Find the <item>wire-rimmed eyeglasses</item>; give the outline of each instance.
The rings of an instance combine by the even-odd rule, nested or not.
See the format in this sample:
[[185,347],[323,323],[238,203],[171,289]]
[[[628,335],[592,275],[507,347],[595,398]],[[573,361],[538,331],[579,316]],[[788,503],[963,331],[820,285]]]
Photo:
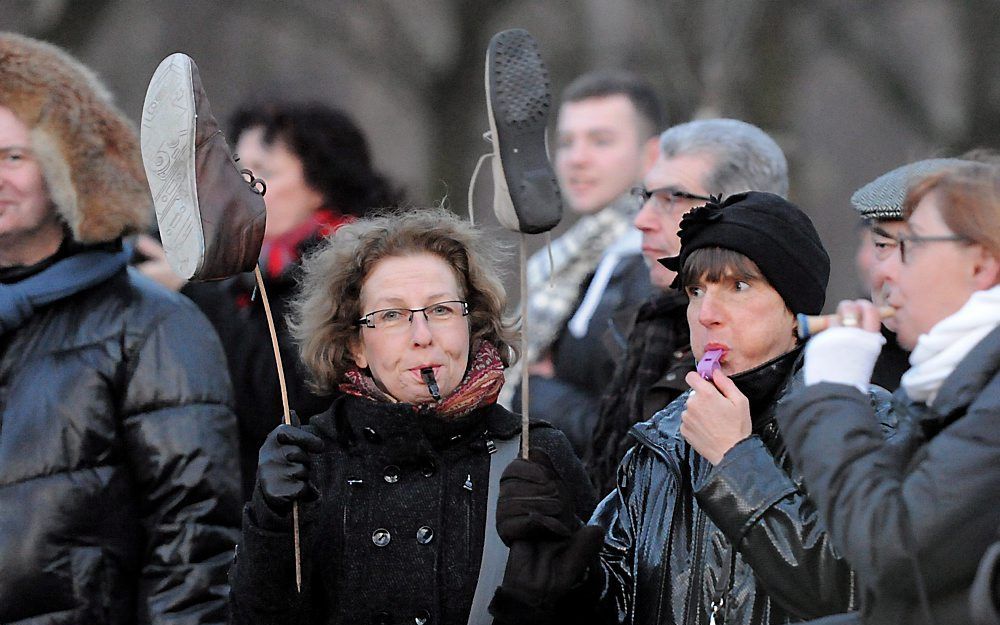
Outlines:
[[468,302],[458,300],[449,300],[435,303],[421,308],[392,308],[382,309],[370,312],[355,321],[355,325],[362,327],[383,329],[390,330],[408,327],[412,324],[413,316],[418,312],[423,314],[427,322],[431,327],[444,325],[469,314]]

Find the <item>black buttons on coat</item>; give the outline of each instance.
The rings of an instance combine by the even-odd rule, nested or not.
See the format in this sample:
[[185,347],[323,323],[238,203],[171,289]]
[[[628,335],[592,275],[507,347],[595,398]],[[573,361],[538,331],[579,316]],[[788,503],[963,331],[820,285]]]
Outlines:
[[421,472],[424,477],[429,478],[433,476],[437,471],[437,466],[434,460],[428,459],[421,467]]
[[382,437],[373,428],[369,427],[364,427],[362,430],[364,437],[371,443],[376,444],[382,442]]
[[375,545],[379,547],[385,547],[390,543],[391,539],[390,533],[387,529],[379,528],[372,533],[372,540]]
[[394,465],[389,465],[384,468],[383,473],[383,477],[386,482],[392,484],[398,482],[399,478],[399,474],[400,470],[398,466]]
[[432,528],[428,526],[421,526],[416,533],[416,539],[418,543],[422,545],[426,545],[432,542],[434,537],[434,532]]
[[414,616],[414,625],[426,625],[430,620],[430,613],[426,610],[418,610]]

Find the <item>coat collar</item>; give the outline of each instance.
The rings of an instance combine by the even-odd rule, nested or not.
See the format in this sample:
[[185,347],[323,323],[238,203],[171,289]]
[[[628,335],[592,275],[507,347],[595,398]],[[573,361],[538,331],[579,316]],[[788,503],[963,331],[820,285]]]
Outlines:
[[[969,405],[976,399],[986,386],[1000,371],[1000,326],[988,334],[958,365],[943,383],[932,407],[927,409],[919,418],[921,426],[930,437],[965,413]],[[901,388],[899,392],[905,396]]]

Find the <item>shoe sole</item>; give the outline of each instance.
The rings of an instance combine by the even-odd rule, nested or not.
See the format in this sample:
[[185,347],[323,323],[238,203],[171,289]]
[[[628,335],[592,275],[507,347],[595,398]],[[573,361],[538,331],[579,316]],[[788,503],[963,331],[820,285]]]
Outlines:
[[184,279],[191,279],[201,268],[204,262],[206,246],[197,193],[195,170],[195,156],[196,116],[192,80],[191,59],[184,54],[175,53],[163,60],[153,74],[144,100],[140,131],[141,154],[153,201],[161,239],[170,267]]
[[522,28],[499,32],[492,38],[487,51],[485,77],[488,114],[494,146],[494,158],[498,157],[515,215],[496,215],[503,225],[526,233],[538,233],[548,231],[557,225],[561,219],[562,205],[558,184],[546,151],[545,134],[551,102],[548,75],[534,38]]

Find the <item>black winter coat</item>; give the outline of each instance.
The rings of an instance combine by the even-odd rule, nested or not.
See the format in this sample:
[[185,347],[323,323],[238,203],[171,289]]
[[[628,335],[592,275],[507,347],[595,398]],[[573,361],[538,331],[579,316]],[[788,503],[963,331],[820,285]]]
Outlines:
[[[619,470],[618,487],[598,507],[591,522],[607,528],[596,583],[600,588],[601,622],[640,624],[708,624],[713,601],[719,594],[725,599],[715,622],[745,625],[786,622],[848,610],[853,606],[852,572],[837,554],[787,454],[774,417],[775,407],[785,401],[785,394],[800,383],[798,350],[732,379],[750,400],[753,434],[730,449],[716,467],[692,450],[679,431],[687,393],[631,431],[639,443],[628,453]],[[889,395],[883,391],[870,399],[882,413],[888,411]],[[720,588],[725,577],[729,575],[728,588]]]
[[995,330],[980,342],[943,383],[931,407],[909,400],[901,388],[895,395],[894,409],[899,415],[900,431],[889,444],[884,444],[871,424],[871,409],[855,388],[831,383],[816,384],[798,392],[778,414],[791,452],[802,470],[835,543],[856,570],[862,587],[863,620],[867,623],[925,624],[918,585],[925,589],[934,623],[970,623],[969,591],[979,563],[1000,525],[1000,329]]
[[627,340],[612,379],[601,402],[600,412],[586,459],[586,467],[598,492],[604,494],[614,490],[618,465],[634,440],[629,434],[632,426],[651,417],[688,389],[684,375],[696,367],[689,343],[689,329],[686,314],[688,299],[682,291],[670,289],[647,302],[632,313],[630,320],[623,324]]
[[[386,623],[466,625],[480,568],[485,526],[489,464],[488,439],[508,440],[519,435],[520,418],[497,405],[480,408],[464,418],[445,422],[408,404],[384,404],[352,396],[342,396],[325,413],[315,416],[305,428],[323,438],[327,447],[311,459],[310,480],[321,492],[317,502],[301,505],[303,594],[296,594],[292,535],[287,519],[255,519],[254,506],[246,506],[242,539],[231,574],[233,623],[240,624]],[[583,469],[562,433],[549,426],[532,428],[531,446],[546,450],[561,477],[571,486],[579,515],[586,516],[595,502]]]
[[239,479],[235,453],[236,428],[223,355],[210,325],[190,302],[153,284],[132,270],[123,270],[104,282],[39,309],[24,325],[0,339],[0,623],[115,625],[143,623],[200,624],[225,622],[226,573],[238,533]]

